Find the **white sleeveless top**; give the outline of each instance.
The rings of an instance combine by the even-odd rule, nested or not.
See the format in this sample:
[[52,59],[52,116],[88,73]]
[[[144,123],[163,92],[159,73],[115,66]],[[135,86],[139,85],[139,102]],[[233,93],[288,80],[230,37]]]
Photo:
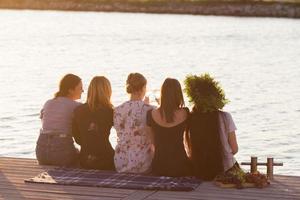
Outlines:
[[114,161],[117,172],[138,173],[146,173],[150,171],[152,162],[153,154],[151,147],[152,145],[150,137],[147,133],[146,128],[146,117],[147,111],[153,109],[153,107],[144,103],[143,101],[128,101],[115,108],[114,115],[114,127],[117,133],[117,145],[115,151]]
[[221,140],[223,147],[223,159],[224,171],[226,171],[232,167],[236,163],[236,159],[235,159],[228,141],[229,136],[229,132],[230,133],[236,130],[238,130],[237,129],[230,113],[222,111],[219,116],[220,124],[220,128]]

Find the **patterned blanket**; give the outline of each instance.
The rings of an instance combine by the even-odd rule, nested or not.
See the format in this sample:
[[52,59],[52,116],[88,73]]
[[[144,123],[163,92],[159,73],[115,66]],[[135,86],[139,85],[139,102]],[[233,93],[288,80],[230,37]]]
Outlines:
[[89,170],[80,169],[62,168],[55,168],[42,173],[33,178],[26,179],[25,182],[36,183],[58,184],[61,185],[72,185],[85,186],[104,187],[115,188],[132,189],[155,190],[183,191],[189,191],[193,190],[198,187],[201,182],[202,181],[193,177],[180,177],[176,178],[172,177],[156,176],[133,174],[118,173],[113,171]]

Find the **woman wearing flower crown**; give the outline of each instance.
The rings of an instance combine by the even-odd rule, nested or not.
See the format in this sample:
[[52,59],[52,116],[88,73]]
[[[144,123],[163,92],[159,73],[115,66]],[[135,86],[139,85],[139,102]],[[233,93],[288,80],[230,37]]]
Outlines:
[[205,74],[200,76],[190,75],[186,77],[185,84],[185,90],[190,100],[193,104],[193,109],[190,116],[189,125],[190,130],[189,134],[191,157],[194,175],[205,180],[212,180],[216,175],[239,167],[234,156],[238,151],[238,146],[235,133],[236,127],[230,113],[222,111],[222,109],[228,102],[222,89],[216,81],[209,75],[209,74]]

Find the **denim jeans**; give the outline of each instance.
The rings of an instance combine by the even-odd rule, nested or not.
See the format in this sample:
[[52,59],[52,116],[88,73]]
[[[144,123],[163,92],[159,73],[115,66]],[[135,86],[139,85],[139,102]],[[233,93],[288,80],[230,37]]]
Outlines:
[[79,158],[79,154],[77,149],[75,148],[73,140],[71,136],[68,136],[60,134],[55,133],[53,134],[42,134],[42,132],[39,136],[36,147],[36,156],[39,163],[39,164],[44,165],[53,165],[69,167],[73,167],[78,165]]

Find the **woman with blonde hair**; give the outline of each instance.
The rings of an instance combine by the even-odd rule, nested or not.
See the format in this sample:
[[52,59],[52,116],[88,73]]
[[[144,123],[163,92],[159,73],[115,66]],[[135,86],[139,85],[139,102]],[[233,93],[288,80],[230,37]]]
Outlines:
[[113,106],[111,102],[111,96],[112,92],[110,83],[108,79],[103,76],[95,76],[89,84],[87,99],[86,103],[76,108],[74,112],[73,127],[73,135],[77,144],[81,145],[80,156],[80,163],[81,167],[89,169],[114,170],[114,165],[113,161],[114,151],[109,141],[110,130],[113,124]]
[[114,126],[117,132],[117,145],[115,151],[115,155],[114,160],[117,172],[138,173],[146,173],[150,172],[153,153],[151,135],[147,132],[146,127],[146,115],[147,111],[153,109],[153,107],[149,105],[146,98],[146,102],[144,99],[146,91],[146,87],[147,81],[143,75],[139,73],[129,73],[126,83],[127,92],[130,96],[130,100],[125,102],[119,106],[115,109],[114,118]]
[[187,176],[191,175],[191,168],[189,159],[185,150],[184,138],[187,128],[187,121],[189,112],[188,108],[184,107],[184,101],[181,86],[178,80],[171,78],[167,78],[162,85],[161,90],[160,106],[156,109],[151,110],[147,114],[147,124],[151,129],[153,133],[155,152],[152,165],[154,174],[161,176],[173,176],[171,177]]

